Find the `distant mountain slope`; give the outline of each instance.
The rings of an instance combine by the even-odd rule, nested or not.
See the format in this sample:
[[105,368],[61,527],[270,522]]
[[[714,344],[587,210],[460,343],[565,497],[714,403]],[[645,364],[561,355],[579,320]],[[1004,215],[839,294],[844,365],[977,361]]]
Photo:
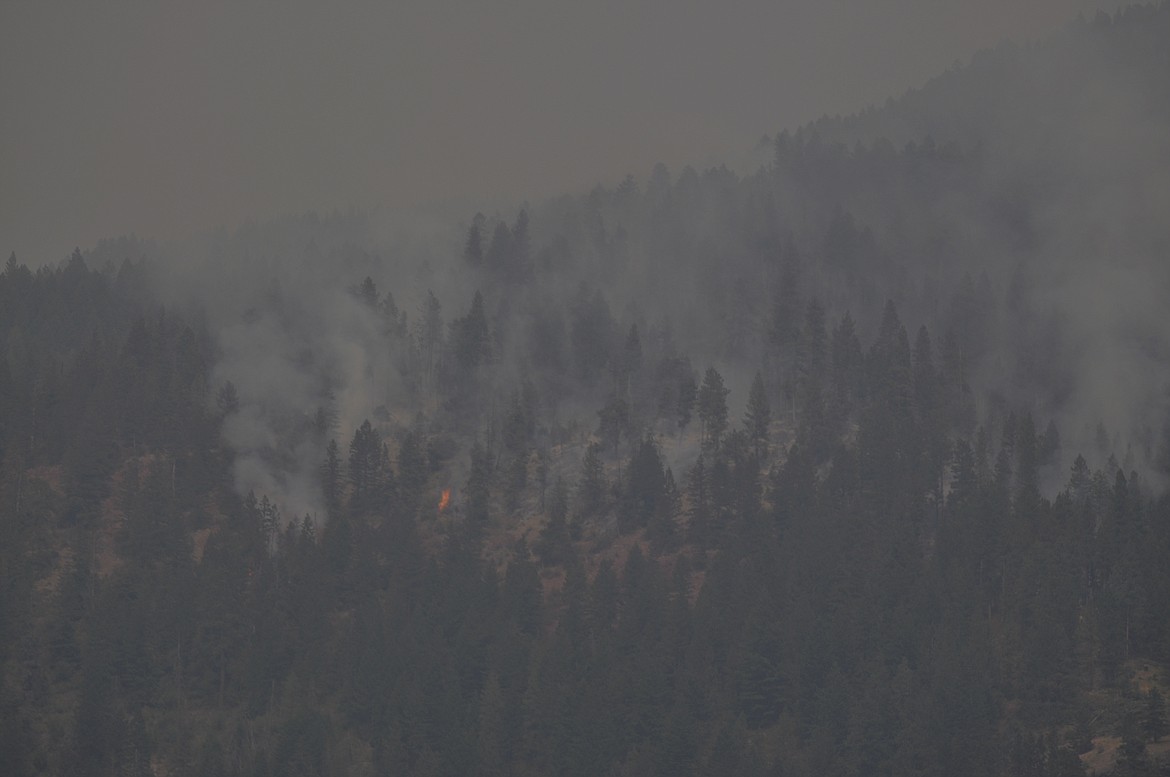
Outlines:
[[364,214],[285,219],[175,248],[114,240],[33,273],[12,255],[0,275],[0,760],[5,774],[434,775],[1086,775],[1086,768],[1138,776],[1164,769],[1170,677],[1170,396],[1170,257],[1166,115],[1166,6],[1072,27],[1042,45],[992,51],[882,109],[780,135],[772,165],[744,177],[722,169],[667,171],[451,228],[445,244],[381,243]]
[[931,135],[938,144],[956,142],[967,148],[985,145],[1000,151],[1034,154],[1068,136],[1068,129],[1082,127],[1121,130],[1123,123],[1165,124],[1170,105],[1170,4],[1128,6],[1112,17],[1100,12],[1091,22],[1080,18],[1045,40],[1023,44],[1007,43],[975,54],[967,64],[959,64],[899,98],[849,117],[826,117],[811,123],[803,131],[818,133],[825,142],[869,142],[882,137],[899,146]]

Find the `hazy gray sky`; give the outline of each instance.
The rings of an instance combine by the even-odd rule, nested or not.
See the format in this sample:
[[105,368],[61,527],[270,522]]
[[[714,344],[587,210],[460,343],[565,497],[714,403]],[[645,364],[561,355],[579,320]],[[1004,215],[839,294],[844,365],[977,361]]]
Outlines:
[[902,92],[985,46],[1042,35],[1080,14],[1092,15],[1103,3],[1086,0],[731,0],[721,2],[397,0],[325,3],[302,0],[43,2],[4,0],[0,4],[0,250],[33,264],[60,260],[75,246],[129,232],[166,239],[243,219],[350,206],[392,208],[452,198],[470,201],[519,200],[616,181],[628,171],[642,178],[657,160],[672,166],[732,161],[764,134],[830,113],[848,113]]

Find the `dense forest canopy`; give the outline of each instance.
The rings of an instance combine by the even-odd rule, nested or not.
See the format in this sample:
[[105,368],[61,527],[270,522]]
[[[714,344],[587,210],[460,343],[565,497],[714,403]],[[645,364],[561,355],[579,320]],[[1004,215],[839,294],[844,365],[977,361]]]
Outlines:
[[988,50],[880,109],[819,121],[766,139],[772,161],[752,173],[654,167],[647,177],[435,228],[392,229],[363,211],[284,218],[171,245],[120,237],[33,270],[13,254],[0,273],[0,756],[9,774],[789,774],[1154,775],[1169,769],[1165,694],[1170,691],[1170,232],[1170,5],[1077,21],[1044,42]]

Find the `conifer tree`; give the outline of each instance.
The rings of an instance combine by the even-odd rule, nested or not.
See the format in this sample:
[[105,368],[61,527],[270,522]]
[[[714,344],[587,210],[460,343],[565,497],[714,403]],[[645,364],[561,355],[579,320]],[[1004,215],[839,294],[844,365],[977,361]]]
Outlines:
[[698,414],[703,425],[702,436],[704,450],[717,451],[723,434],[727,427],[728,419],[727,396],[730,390],[725,388],[722,376],[714,367],[708,367],[698,394]]
[[744,419],[745,429],[754,447],[754,451],[757,467],[768,453],[771,418],[771,410],[761,373],[757,370],[750,391]]
[[548,522],[543,530],[535,550],[543,563],[550,566],[565,563],[570,555],[570,537],[568,525],[568,490],[563,478],[558,478],[551,491],[548,508]]
[[325,506],[329,517],[337,516],[340,512],[342,492],[342,465],[339,447],[335,439],[330,439],[326,449],[326,455],[321,467],[322,490],[325,502]]
[[468,231],[464,246],[464,259],[471,267],[480,267],[483,263],[484,258],[482,242],[483,241],[482,230],[485,219],[482,213],[476,212]]
[[1142,718],[1143,732],[1148,742],[1158,743],[1169,732],[1164,699],[1158,689],[1152,687],[1146,695]]
[[385,507],[390,475],[385,447],[379,432],[373,428],[369,421],[365,420],[355,432],[349,448],[348,476],[352,486],[351,509],[359,515]]
[[1132,712],[1126,712],[1123,717],[1120,730],[1121,744],[1118,751],[1115,773],[1120,777],[1146,777],[1149,772],[1149,758],[1145,741],[1136,715]]
[[485,523],[489,517],[489,507],[491,476],[491,456],[478,439],[474,443],[470,452],[470,470],[465,490],[467,520],[473,524]]
[[673,409],[675,419],[680,430],[684,430],[691,420],[698,393],[698,389],[693,370],[689,367],[689,359],[679,380],[675,405]]
[[604,467],[600,457],[600,446],[596,443],[591,443],[587,448],[582,463],[582,476],[578,487],[580,511],[581,517],[590,517],[596,515],[604,506],[606,486]]

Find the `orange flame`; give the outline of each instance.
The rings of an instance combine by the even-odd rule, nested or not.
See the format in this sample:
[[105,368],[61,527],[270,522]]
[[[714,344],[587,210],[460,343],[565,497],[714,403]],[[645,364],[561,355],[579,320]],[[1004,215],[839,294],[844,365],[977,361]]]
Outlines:
[[438,511],[441,512],[446,509],[449,504],[450,500],[450,489],[444,489],[441,496],[438,506]]

